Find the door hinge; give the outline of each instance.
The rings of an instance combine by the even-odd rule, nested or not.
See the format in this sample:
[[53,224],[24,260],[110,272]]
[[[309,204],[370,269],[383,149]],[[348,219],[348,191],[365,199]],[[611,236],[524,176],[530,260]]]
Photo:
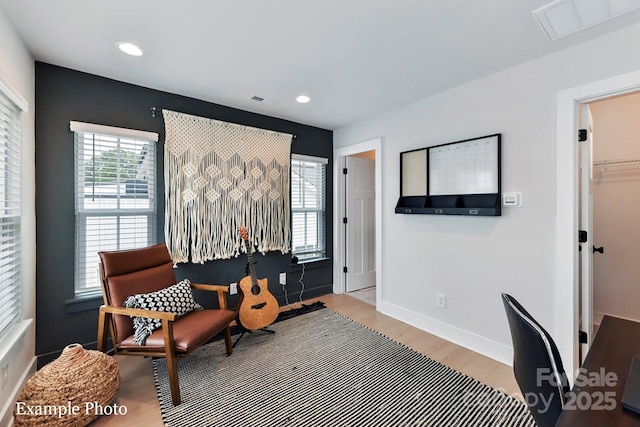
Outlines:
[[344,223],[342,224],[347,224],[348,222],[348,221],[347,217],[344,217],[342,222]]
[[348,273],[348,269],[345,265],[343,268],[343,273]]
[[578,132],[578,140],[579,142],[583,142],[587,140],[587,129],[579,129]]
[[587,242],[588,238],[588,234],[587,231],[583,230],[579,230],[579,236],[578,234],[579,242],[579,243],[583,243]]
[[584,331],[579,331],[579,343],[583,344],[587,344],[588,340],[588,336],[586,332]]
[[345,174],[346,176],[347,172],[347,168],[343,168],[343,174]]

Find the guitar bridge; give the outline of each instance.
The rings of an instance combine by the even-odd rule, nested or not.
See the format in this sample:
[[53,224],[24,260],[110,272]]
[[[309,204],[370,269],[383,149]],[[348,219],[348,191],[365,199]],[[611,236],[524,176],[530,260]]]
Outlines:
[[260,309],[264,307],[267,303],[265,302],[261,302],[263,303],[256,304],[251,306],[252,309]]

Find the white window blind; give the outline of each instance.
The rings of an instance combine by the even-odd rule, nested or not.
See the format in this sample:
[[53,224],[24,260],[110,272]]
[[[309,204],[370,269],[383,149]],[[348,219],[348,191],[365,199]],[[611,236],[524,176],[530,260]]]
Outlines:
[[301,261],[322,258],[326,257],[326,220],[326,171],[327,159],[293,154],[291,166],[291,195],[292,217],[292,254],[298,257]]
[[6,334],[14,323],[20,319],[21,313],[21,202],[21,109],[6,92],[4,86],[0,84],[0,339]]
[[75,284],[76,296],[100,290],[98,273],[99,251],[123,250],[147,246],[156,243],[156,148],[157,134],[75,122],[70,123],[75,135],[75,195],[76,235]]

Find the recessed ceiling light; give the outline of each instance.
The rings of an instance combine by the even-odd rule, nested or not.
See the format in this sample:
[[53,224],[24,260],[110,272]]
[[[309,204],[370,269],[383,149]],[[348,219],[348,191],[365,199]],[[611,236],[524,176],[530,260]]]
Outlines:
[[296,100],[299,103],[306,103],[310,102],[311,98],[309,96],[305,95],[301,95],[297,97]]
[[119,42],[115,44],[117,45],[117,47],[123,52],[129,55],[136,56],[142,56],[143,52],[139,47],[134,44],[127,42]]

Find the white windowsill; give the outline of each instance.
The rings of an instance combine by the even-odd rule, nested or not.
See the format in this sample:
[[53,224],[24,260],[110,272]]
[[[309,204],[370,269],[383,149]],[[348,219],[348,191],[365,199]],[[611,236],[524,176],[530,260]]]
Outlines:
[[321,258],[317,258],[306,260],[300,260],[299,259],[298,264],[307,264],[317,262],[326,261],[324,260],[328,260],[331,258],[325,257]]
[[33,322],[33,319],[27,319],[21,321],[14,325],[10,331],[0,342],[0,361],[4,360],[7,355],[12,351],[15,345],[25,334]]
[[85,311],[96,310],[99,306],[103,304],[102,292],[99,290],[96,291],[92,291],[86,292],[80,294],[76,294],[74,298],[70,300],[65,301],[65,311],[67,314],[71,314],[80,312]]
[[322,268],[328,266],[331,258],[326,257],[322,258],[318,258],[306,260],[301,260],[297,262],[299,263],[293,264],[289,264],[289,271],[292,272],[300,270],[304,267],[306,269]]

